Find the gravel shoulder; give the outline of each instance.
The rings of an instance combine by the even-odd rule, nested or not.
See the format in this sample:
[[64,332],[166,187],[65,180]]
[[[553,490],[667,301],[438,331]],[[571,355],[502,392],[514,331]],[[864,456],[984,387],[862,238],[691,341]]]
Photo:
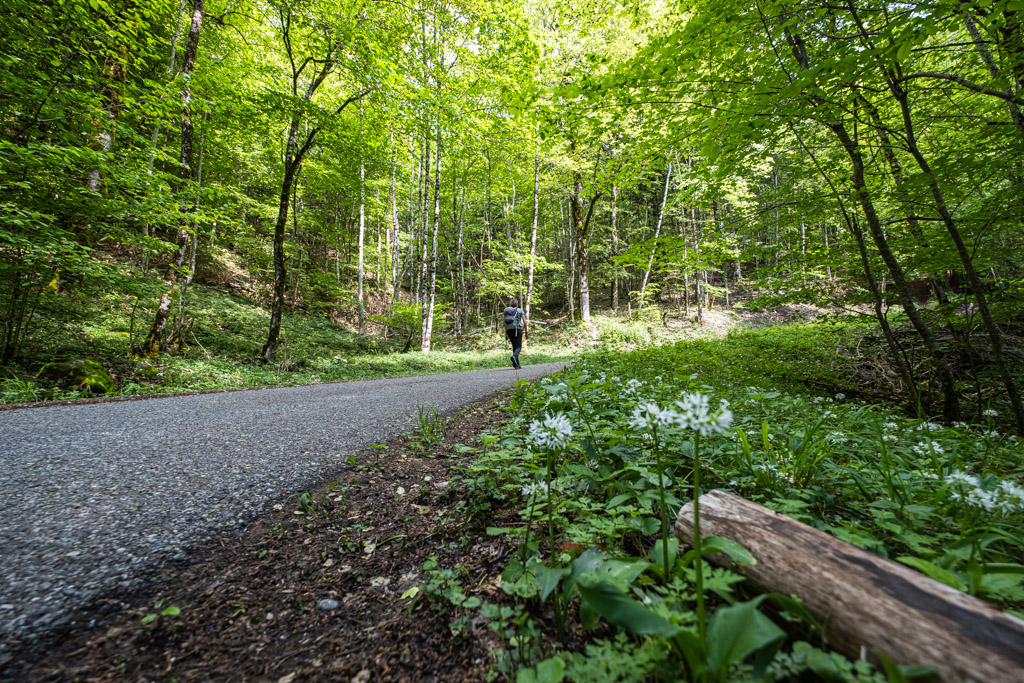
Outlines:
[[190,561],[190,550],[209,537],[242,528],[275,501],[309,487],[326,474],[342,467],[348,456],[414,428],[420,408],[446,415],[511,386],[518,379],[534,379],[561,369],[563,363],[527,366],[520,371],[505,369],[167,398],[153,400],[35,408],[0,413],[0,544],[0,663],[107,594],[137,590],[160,564]]

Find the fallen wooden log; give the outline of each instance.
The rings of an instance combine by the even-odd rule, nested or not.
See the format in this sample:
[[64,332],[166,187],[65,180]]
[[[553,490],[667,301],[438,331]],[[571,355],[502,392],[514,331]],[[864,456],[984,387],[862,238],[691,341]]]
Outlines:
[[[717,489],[700,496],[700,536],[722,536],[743,544],[758,561],[754,565],[736,568],[758,591],[800,596],[806,609],[825,627],[829,645],[851,657],[865,656],[877,664],[876,649],[898,664],[932,666],[945,681],[965,681],[1019,683],[1024,680],[1024,622],[966,594],[931,579],[906,566],[887,560],[734,494]],[[693,546],[692,501],[681,509],[676,522],[676,534],[682,543]],[[707,558],[715,564],[728,565],[729,557],[718,555]]]

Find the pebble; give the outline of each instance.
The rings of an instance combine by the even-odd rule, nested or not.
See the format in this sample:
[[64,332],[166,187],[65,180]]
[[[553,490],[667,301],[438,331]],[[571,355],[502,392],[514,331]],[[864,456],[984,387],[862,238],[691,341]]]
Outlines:
[[319,601],[317,605],[317,610],[325,612],[329,611],[333,611],[339,608],[340,604],[337,600],[327,598]]

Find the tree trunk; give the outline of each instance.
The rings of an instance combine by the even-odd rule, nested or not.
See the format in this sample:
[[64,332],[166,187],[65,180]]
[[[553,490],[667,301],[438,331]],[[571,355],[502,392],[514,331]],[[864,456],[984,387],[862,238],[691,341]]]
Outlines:
[[[963,12],[965,25],[973,41],[979,56],[988,69],[991,76],[998,81],[1002,81],[1007,84],[1006,94],[1014,94],[1015,89],[1013,83],[1014,77],[1006,78],[996,63],[985,42],[982,38],[973,17],[967,9],[960,5],[959,7]],[[1020,135],[1024,136],[1024,115],[1019,106],[1012,102],[1006,100],[1005,104],[1015,127]],[[1016,40],[1018,47],[1021,40],[1019,35],[1010,40]],[[1019,31],[1019,22],[1015,22]],[[1012,29],[1010,34],[1006,34],[1008,38],[1012,33]]]
[[[572,220],[575,233],[575,259],[577,266],[579,290],[580,316],[581,322],[587,324],[591,321],[589,282],[589,226],[595,205],[601,194],[595,192],[589,203],[589,207],[584,211],[585,201],[583,195],[583,185],[582,172],[573,171],[573,193],[571,198]],[[574,139],[571,146],[575,153],[576,144]]]
[[390,193],[391,207],[390,213],[391,223],[391,238],[388,242],[388,248],[391,260],[392,294],[392,302],[397,301],[399,297],[400,285],[399,275],[400,271],[399,265],[400,255],[400,228],[397,205],[397,184],[396,180],[397,170],[395,159],[394,134],[393,130],[390,135],[392,152],[392,168]]
[[959,402],[952,373],[934,336],[916,306],[901,266],[890,248],[884,233],[864,178],[864,165],[859,146],[851,138],[841,121],[828,125],[839,139],[852,163],[853,168],[852,179],[855,191],[868,224],[869,230],[877,248],[891,275],[901,303],[908,318],[921,337],[935,364],[943,394],[943,415],[950,420],[958,420],[960,415]]
[[[540,175],[539,152],[539,123],[535,135],[534,184],[532,221],[530,247],[530,254],[527,290],[524,305],[524,319],[529,322],[534,285],[535,262],[536,254],[538,225],[539,221],[539,195]],[[530,327],[524,324],[522,344],[525,348],[528,340]]]
[[428,284],[425,298],[426,304],[426,309],[424,318],[421,351],[425,353],[429,353],[431,346],[436,293],[436,277],[438,253],[438,240],[440,217],[440,199],[439,195],[440,181],[441,146],[440,135],[439,133],[436,145],[435,176],[433,200],[432,233],[431,241],[432,245],[429,267]]
[[365,253],[365,173],[364,152],[362,147],[363,121],[364,112],[362,102],[360,102],[360,156],[359,179],[359,215],[358,238],[357,292],[358,306],[358,332],[361,336],[365,331],[364,281]]
[[667,199],[670,183],[673,162],[669,161],[667,167],[666,177],[662,200],[657,221],[650,255],[647,266],[642,278],[638,306],[638,310],[642,309],[644,302],[644,297],[646,288],[656,254],[657,246],[657,242],[659,238],[667,203]]
[[905,138],[908,148],[928,182],[937,209],[954,244],[989,337],[995,363],[1005,386],[1015,420],[1016,432],[1024,437],[1024,407],[1019,390],[1008,367],[1002,346],[1002,335],[992,316],[982,282],[975,268],[970,251],[966,245],[946,202],[936,176],[917,144],[912,120],[907,92],[892,79],[890,73],[890,88],[900,105],[905,131]]
[[[756,559],[756,564],[735,568],[758,591],[798,596],[807,610],[825,629],[829,644],[853,659],[866,656],[878,666],[880,651],[899,665],[935,667],[944,681],[1019,682],[1024,654],[1024,622],[968,595],[929,578],[908,567],[880,557],[774,511],[718,489],[700,496],[700,537],[719,536],[741,543]],[[676,522],[676,535],[683,544],[692,544],[694,536],[693,502],[682,507]],[[729,565],[729,558],[721,554],[708,557],[714,564]]]
[[[838,204],[845,223],[855,239],[868,286],[873,298],[874,311],[899,373],[907,388],[909,408],[915,412],[918,417],[922,417],[922,406],[916,381],[910,364],[896,339],[883,309],[883,296],[872,269],[864,235],[855,217],[848,210],[842,196],[823,167],[819,164],[815,155],[798,134],[794,126],[790,125],[789,128],[831,190]],[[827,227],[824,232],[826,249],[828,249],[828,232]]]
[[619,308],[619,288],[620,290],[619,266],[614,260],[619,254],[619,238],[617,222],[617,208],[618,188],[618,184],[613,184],[611,189],[612,193],[611,208],[610,229],[613,245],[613,269],[612,289],[611,296],[613,313],[617,315]]
[[421,344],[426,324],[428,263],[429,255],[429,243],[428,239],[430,215],[429,207],[431,183],[430,174],[430,157],[431,147],[429,135],[425,135],[424,146],[424,154],[422,167],[424,176],[423,183],[423,193],[421,203],[421,212],[422,218],[420,232],[420,259],[417,292],[417,300],[420,304],[421,310]]
[[[180,190],[184,191],[192,177],[194,126],[192,118],[190,77],[194,67],[205,11],[205,0],[194,0],[189,36],[183,58],[182,73],[182,101],[180,171]],[[177,250],[166,268],[164,280],[165,290],[162,294],[150,331],[140,350],[143,357],[153,360],[158,355],[177,288],[177,282],[184,265],[190,234],[190,217],[195,207],[183,206],[176,241]]]
[[283,313],[284,296],[287,279],[286,273],[284,243],[288,216],[289,197],[299,161],[294,158],[297,142],[296,138],[299,122],[297,118],[293,118],[292,124],[289,128],[288,145],[285,162],[285,171],[279,201],[279,210],[275,225],[273,245],[274,279],[271,317],[267,340],[260,355],[267,364],[275,361]]

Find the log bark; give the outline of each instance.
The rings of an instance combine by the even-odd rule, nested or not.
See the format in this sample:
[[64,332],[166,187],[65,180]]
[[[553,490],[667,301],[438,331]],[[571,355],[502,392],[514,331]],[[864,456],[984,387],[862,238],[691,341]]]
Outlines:
[[[711,535],[726,537],[743,544],[758,561],[752,566],[736,568],[757,590],[799,596],[810,613],[824,625],[831,646],[853,658],[865,654],[876,663],[879,650],[898,664],[931,666],[938,671],[943,680],[1016,683],[1024,679],[1024,622],[964,593],[933,580],[905,566],[880,557],[733,494],[718,490],[700,496],[700,526],[702,538]],[[676,524],[676,534],[682,543],[693,543],[692,502],[681,509]],[[715,564],[728,564],[728,557],[714,556],[707,558]]]

